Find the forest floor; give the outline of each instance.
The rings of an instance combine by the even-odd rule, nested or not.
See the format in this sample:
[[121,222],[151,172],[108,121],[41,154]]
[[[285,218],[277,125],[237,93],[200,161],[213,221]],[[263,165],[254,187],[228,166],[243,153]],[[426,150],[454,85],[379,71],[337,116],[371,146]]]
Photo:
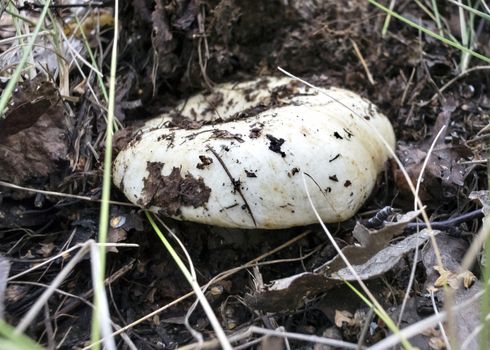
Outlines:
[[[446,281],[454,290],[452,306],[470,299],[482,289],[480,255],[459,275],[462,260],[482,225],[482,202],[486,207],[487,171],[486,139],[490,117],[490,65],[480,60],[465,54],[393,18],[385,34],[381,35],[387,14],[363,1],[263,1],[211,0],[121,1],[115,112],[119,128],[114,139],[114,155],[122,149],[129,132],[145,120],[171,109],[177,102],[216,83],[242,81],[264,76],[283,76],[278,67],[317,85],[347,88],[372,101],[392,121],[397,139],[396,152],[415,184],[429,153],[419,196],[437,230],[438,253],[431,244],[408,244],[405,240],[418,234],[403,223],[379,230],[383,245],[377,248],[362,247],[368,255],[387,259],[380,272],[364,264],[366,285],[390,317],[403,328],[444,309],[448,298],[442,287]],[[0,286],[5,321],[15,326],[78,251],[72,248],[98,236],[107,105],[84,43],[89,45],[107,85],[113,36],[113,8],[108,7],[52,8],[54,17],[83,61],[65,46],[65,60],[57,60],[46,33],[32,52],[34,61],[18,85],[0,126]],[[163,218],[187,248],[201,286],[218,276],[205,293],[228,336],[243,335],[234,345],[280,349],[286,346],[281,337],[264,337],[259,331],[243,334],[249,327],[315,336],[369,346],[392,334],[385,323],[344,283],[328,286],[321,268],[337,255],[320,224],[285,230],[230,230]],[[145,320],[124,331],[130,341],[115,337],[120,349],[171,349],[198,341],[186,326],[187,322],[208,341],[215,334],[200,306],[188,313],[196,299],[187,283],[139,208],[125,205],[125,196],[114,187],[111,192],[110,216],[109,242],[138,244],[107,249],[107,292],[112,321],[121,328],[145,317]],[[93,291],[90,255],[85,256],[75,266],[27,329],[26,334],[47,348],[76,349],[90,345]],[[364,222],[388,205],[401,215],[414,210],[414,197],[398,165],[393,161],[388,164],[372,196],[353,219],[329,227],[340,247],[357,247],[353,231],[356,221]],[[457,310],[452,323],[454,337],[474,350],[477,340],[468,336],[481,321],[477,306]],[[437,33],[437,24],[416,2],[403,0],[396,2],[396,12]],[[435,325],[419,332],[410,342],[420,349],[444,349],[446,335]],[[474,49],[490,58],[490,23],[477,17],[474,22]],[[438,9],[445,20],[443,31],[460,38],[458,7],[448,3]],[[2,85],[4,89],[21,49],[8,56],[11,43],[2,42]],[[315,338],[300,340],[288,337],[291,348],[328,349]],[[16,34],[9,13],[3,13],[0,34],[5,39]],[[70,22],[77,10],[87,33],[85,40]],[[27,18],[36,18],[41,10],[34,5],[21,11]],[[476,281],[459,286],[455,281],[474,274]],[[388,250],[397,243],[407,244],[402,254]],[[290,281],[271,291],[272,280]],[[434,269],[440,253],[444,269]],[[415,278],[407,295],[411,273]]]

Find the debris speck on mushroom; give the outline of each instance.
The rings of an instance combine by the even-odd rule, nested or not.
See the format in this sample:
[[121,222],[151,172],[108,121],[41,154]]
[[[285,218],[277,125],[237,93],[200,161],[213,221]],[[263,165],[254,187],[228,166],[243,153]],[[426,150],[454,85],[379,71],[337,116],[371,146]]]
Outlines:
[[[224,227],[255,229],[278,229],[311,224],[317,220],[308,200],[301,176],[294,175],[300,171],[308,175],[308,190],[321,217],[326,222],[340,222],[352,217],[360,208],[375,186],[376,180],[390,154],[380,135],[389,147],[395,148],[395,137],[390,121],[367,100],[352,92],[337,88],[317,90],[304,87],[298,82],[291,79],[270,77],[241,83],[230,83],[217,86],[212,94],[221,98],[209,100],[209,95],[197,94],[175,108],[175,113],[166,114],[148,121],[139,132],[138,140],[130,143],[118,154],[113,167],[114,182],[132,202],[176,219]],[[176,112],[179,118],[190,122],[169,122],[176,118]],[[249,91],[254,91],[252,99]]]

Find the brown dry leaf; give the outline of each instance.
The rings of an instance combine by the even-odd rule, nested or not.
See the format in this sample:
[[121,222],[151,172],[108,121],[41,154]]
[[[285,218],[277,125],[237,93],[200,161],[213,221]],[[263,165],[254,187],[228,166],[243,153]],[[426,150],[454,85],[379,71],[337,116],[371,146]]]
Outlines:
[[342,327],[344,322],[348,325],[350,326],[354,324],[354,316],[350,312],[345,310],[343,311],[335,310],[335,325],[340,328]]
[[441,350],[446,349],[446,345],[442,337],[431,337],[428,344],[431,349],[437,350]]
[[470,271],[466,271],[462,273],[457,277],[463,278],[463,285],[466,289],[471,287],[473,284],[477,279],[475,275]]
[[[432,137],[423,141],[417,145],[412,144],[406,145],[400,145],[398,154],[404,165],[413,183],[415,183],[420,175],[427,153],[433,142],[435,137],[440,129],[444,126],[447,126],[439,138],[434,149],[430,156],[421,184],[419,195],[422,201],[438,200],[454,196],[459,187],[463,186],[465,177],[468,172],[467,166],[460,163],[461,159],[473,156],[472,149],[463,144],[445,144],[444,141],[448,128],[447,127],[451,121],[451,114],[456,110],[457,106],[455,99],[448,98],[443,107],[443,111],[439,115],[433,128]],[[401,170],[397,169],[394,172],[396,187],[400,190],[401,194],[411,199],[412,194]]]
[[[478,349],[478,337],[471,339],[469,337],[477,326],[481,325],[480,305],[481,301],[474,296],[482,291],[483,285],[479,281],[475,281],[469,288],[459,288],[454,290],[454,295],[451,301],[451,306],[456,305],[473,298],[475,301],[469,306],[454,312],[453,318],[454,322],[454,327],[459,346],[467,340],[466,349]],[[467,251],[469,245],[464,239],[452,237],[444,234],[439,234],[436,238],[437,243],[444,268],[443,274],[448,275],[447,271],[460,271],[460,263]],[[425,268],[427,279],[424,285],[426,288],[432,284],[440,277],[439,273],[432,267],[438,262],[432,245],[426,245],[422,251],[422,262]],[[435,295],[440,302],[446,302],[444,290],[435,291]],[[465,281],[465,274],[467,279],[472,279],[465,271],[459,277],[458,282],[461,287],[461,280]]]
[[434,283],[434,287],[438,288],[442,287],[447,284],[452,288],[456,289],[460,288],[462,281],[463,286],[467,289],[476,281],[476,277],[472,272],[468,271],[458,274],[456,274],[443,268],[437,267],[439,266],[434,266],[434,269],[441,275]]
[[[126,240],[127,236],[127,231],[121,228],[114,228],[110,227],[109,230],[107,240],[108,243],[117,243]],[[115,247],[107,247],[107,251],[117,253],[118,249]]]
[[[425,229],[420,232],[414,234],[395,244],[389,246],[380,251],[363,264],[353,266],[353,268],[362,280],[368,280],[382,275],[390,270],[407,254],[413,250],[418,246],[423,245],[429,238],[429,233],[427,229]],[[329,279],[336,279],[340,281],[344,280],[351,281],[356,281],[355,277],[349,268],[345,267],[333,274]],[[439,234],[439,231],[434,231],[435,235]]]
[[[469,158],[472,154],[470,148],[464,145],[442,145],[436,147],[433,151],[424,174],[419,193],[419,195],[422,201],[436,200],[446,198],[453,196],[458,187],[464,185],[464,179],[467,173],[466,166],[460,163],[461,158]],[[400,147],[400,159],[404,159],[404,165],[413,183],[415,183],[420,175],[427,153],[410,145]],[[410,189],[401,170],[396,169],[394,174],[396,186],[404,196],[413,196]]]
[[63,29],[64,33],[68,36],[74,35],[79,38],[83,38],[83,36],[88,36],[98,27],[114,26],[114,19],[111,13],[106,11],[99,12],[89,13],[89,16],[84,16],[80,24],[75,20],[71,21],[65,25]]
[[[35,80],[28,82],[22,83],[13,97],[13,105],[10,106],[5,119],[0,119],[0,180],[22,185],[31,180],[35,180],[38,184],[40,179],[59,173],[63,166],[68,165],[67,159],[68,149],[68,123],[65,118],[63,106],[56,90],[50,82]],[[32,195],[26,192],[16,194],[19,198]]]
[[489,191],[487,190],[482,190],[480,191],[474,191],[470,193],[469,198],[470,199],[474,201],[477,201],[482,207],[482,209],[485,215],[486,215],[490,214],[490,208]]
[[449,279],[453,278],[450,276],[454,275],[453,273],[440,266],[434,266],[433,268],[439,273],[439,277],[434,283],[434,287],[439,288],[444,286],[448,284],[449,280]]
[[434,327],[431,327],[426,329],[421,332],[424,336],[431,337],[438,337],[440,335],[440,331]]
[[13,284],[11,284],[6,288],[4,296],[5,295],[4,300],[8,303],[13,303],[23,299],[26,297],[30,289],[29,286],[25,285]]
[[[348,246],[342,249],[342,251],[352,265],[360,265],[366,262],[389,244],[389,242],[393,237],[402,233],[408,223],[419,215],[421,211],[413,211],[399,217],[397,222],[390,223],[386,223],[385,226],[379,229],[369,229],[358,222],[354,228],[353,235],[362,246]],[[340,256],[337,256],[322,266],[315,270],[314,272],[331,274],[346,266]]]
[[[347,267],[342,269],[331,273],[317,272],[313,273],[307,272],[277,280],[271,282],[271,284],[262,290],[246,296],[245,301],[252,307],[267,312],[275,312],[283,310],[290,310],[295,309],[301,306],[306,298],[316,295],[343,284],[345,280],[354,282],[356,278]],[[411,251],[416,247],[425,243],[429,239],[428,230],[422,230],[419,234],[414,234],[395,244],[382,249],[378,245],[373,243],[372,246],[378,247],[379,251],[370,258],[366,255],[369,259],[362,264],[353,266],[357,274],[364,280],[375,278],[390,270],[402,259],[404,255]],[[393,233],[403,229],[407,222],[404,219],[402,222],[393,224],[384,232],[389,232],[387,236],[392,237]],[[376,235],[370,236],[365,236],[360,240],[364,243],[373,241]],[[418,212],[404,217],[415,217]]]
[[45,258],[50,256],[55,247],[55,244],[51,242],[49,243],[40,243],[41,247],[41,248],[37,250],[37,253],[44,257]]
[[51,82],[43,80],[40,77],[19,83],[12,96],[4,117],[0,117],[0,142],[9,136],[16,134],[21,131],[29,128],[36,123],[45,111],[60,101],[60,97],[55,86]]
[[307,272],[274,281],[264,290],[245,296],[245,302],[253,308],[267,312],[275,312],[283,310],[294,310],[302,306],[306,298],[313,296],[326,291],[338,285],[344,284],[342,282],[329,280],[321,274]]

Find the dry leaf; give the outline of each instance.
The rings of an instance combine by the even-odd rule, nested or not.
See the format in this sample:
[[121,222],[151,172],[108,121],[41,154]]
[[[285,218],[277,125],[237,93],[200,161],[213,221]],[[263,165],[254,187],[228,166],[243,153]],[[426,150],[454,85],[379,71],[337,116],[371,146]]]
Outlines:
[[[246,303],[252,307],[267,312],[275,312],[283,310],[289,310],[299,308],[304,302],[305,298],[313,296],[326,291],[336,286],[344,284],[344,280],[351,281],[356,281],[355,277],[348,268],[344,268],[327,277],[320,273],[311,273],[307,272],[274,281],[263,290],[256,292],[252,295],[247,295],[245,298]],[[374,256],[362,265],[353,266],[361,279],[366,280],[378,277],[391,269],[402,259],[404,255],[411,251],[416,247],[425,243],[429,239],[428,230],[422,230],[420,233],[412,235],[399,242],[380,251]]]
[[344,322],[348,325],[353,325],[354,321],[353,318],[354,316],[350,312],[345,310],[343,311],[335,310],[335,325],[340,328],[342,327]]
[[428,344],[431,349],[438,350],[446,349],[446,346],[444,340],[441,338],[443,337],[431,337]]
[[467,289],[476,281],[476,278],[472,272],[468,271],[458,274],[456,274],[446,269],[435,266],[434,269],[441,275],[434,283],[434,287],[438,288],[442,287],[447,284],[452,288],[456,289],[460,288],[461,284]]
[[434,283],[434,285],[437,289],[438,288],[442,287],[448,284],[448,281],[452,273],[444,268],[439,266],[435,266],[432,268],[438,272],[440,276],[439,277]]
[[[107,243],[117,243],[126,240],[127,236],[127,232],[123,229],[119,228],[115,228],[109,228]],[[119,250],[115,247],[107,247],[107,251],[109,252],[113,252],[117,253],[118,251]]]
[[[413,250],[418,246],[423,245],[429,238],[429,234],[427,228],[418,233],[414,234],[395,244],[389,246],[380,251],[363,264],[359,265],[353,267],[359,277],[363,280],[371,279],[382,275],[390,270],[408,253]],[[349,268],[345,267],[330,276],[330,279],[336,279],[340,281],[344,280],[351,281],[355,281],[356,279]],[[439,234],[439,231],[434,231],[435,235]]]
[[[60,102],[60,98],[54,86],[49,82],[36,79],[31,81],[22,83],[17,89],[4,119],[0,118],[0,140],[2,152],[0,152],[0,179],[9,182],[21,185],[26,184],[28,180],[35,180],[55,174],[67,164],[68,144],[68,124],[65,118],[63,106]],[[15,195],[21,198],[32,195],[23,192]]]
[[[399,217],[397,222],[390,223],[386,223],[385,226],[379,229],[369,229],[358,222],[355,227],[353,233],[354,236],[361,245],[362,246],[348,246],[342,249],[343,254],[347,257],[348,261],[353,265],[359,265],[366,262],[382,249],[387,246],[390,240],[394,237],[402,233],[408,223],[419,215],[421,211],[413,211]],[[339,270],[345,266],[345,264],[340,256],[337,256],[314,271],[320,273],[326,273],[330,274]]]
[[37,250],[38,253],[45,258],[50,256],[55,247],[55,244],[51,242],[49,243],[40,243],[41,247],[41,248]]
[[466,289],[471,287],[476,280],[476,276],[470,271],[466,271],[462,273],[459,276],[463,278],[463,285]]

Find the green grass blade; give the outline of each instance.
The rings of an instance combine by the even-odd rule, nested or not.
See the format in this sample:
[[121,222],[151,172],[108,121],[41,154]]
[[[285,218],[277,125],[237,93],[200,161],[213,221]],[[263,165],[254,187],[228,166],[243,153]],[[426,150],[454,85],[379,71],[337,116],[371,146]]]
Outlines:
[[448,39],[404,17],[384,6],[374,0],[368,0],[368,2],[378,8],[404,23],[409,25],[438,40],[446,44],[469,54],[485,62],[490,63],[490,57],[488,57],[479,53],[469,49],[458,43]]
[[450,2],[460,7],[465,10],[483,18],[486,20],[490,21],[490,14],[480,11],[475,8],[456,1],[454,0],[447,0]]
[[16,333],[14,328],[1,319],[0,321],[0,349],[19,350],[41,350],[44,348],[28,337],[23,334]]
[[[118,33],[118,9],[119,1],[116,0],[114,6],[114,33],[109,80],[109,93],[106,132],[104,158],[102,196],[100,213],[98,243],[106,243],[109,223],[109,208],[111,184],[112,154],[113,127],[114,123],[115,105],[115,92],[117,61]],[[103,295],[106,260],[106,248],[100,245],[100,264],[99,271],[94,288],[94,292],[95,309],[92,321],[92,329],[91,342],[96,343],[94,349],[100,349],[100,344],[97,342],[100,338],[100,322],[98,309],[103,307],[101,299]]]
[[436,17],[436,22],[439,33],[439,35],[443,36],[443,33],[441,17],[438,9],[437,0],[432,0],[432,9],[434,13],[435,19]]
[[[391,15],[389,14],[387,14],[382,30],[382,37],[384,38],[386,35],[387,34],[389,25],[391,21]],[[396,0],[391,0],[389,7],[390,10],[393,10],[394,6],[395,6]]]
[[[367,298],[358,290],[350,283],[348,281],[344,280],[348,287],[367,305],[373,310],[376,314],[386,325],[390,331],[394,334],[399,334],[400,330],[389,316],[382,310],[380,310],[371,303],[368,298]],[[405,337],[401,338],[401,342],[405,350],[414,350],[417,349],[413,347]]]
[[17,82],[33,48],[35,42],[48,12],[49,7],[51,2],[50,0],[46,0],[32,35],[29,40],[26,49],[23,53],[19,62],[0,98],[0,119],[4,111],[6,106],[9,101],[14,89]]
[[145,211],[146,216],[155,232],[160,239],[186,279],[193,289],[215,332],[217,337],[220,341],[222,349],[231,350],[232,348],[224,332],[211,307],[207,301],[198,283],[193,276],[177,253],[175,251],[170,243],[163,234],[154,220],[150,212]]
[[[490,235],[489,235],[484,245],[484,251],[485,263],[483,269],[483,279],[485,286],[484,293],[482,297],[480,314],[482,325],[483,326],[480,335],[480,350],[487,350],[489,345],[488,341],[490,333],[489,330],[490,324],[486,317],[490,311],[490,287],[488,282],[490,281]],[[487,169],[487,183],[490,187],[490,171]],[[490,153],[487,153],[487,159],[490,163]],[[485,221],[490,220],[490,217],[486,216],[483,220]],[[482,227],[486,227],[485,223]]]

